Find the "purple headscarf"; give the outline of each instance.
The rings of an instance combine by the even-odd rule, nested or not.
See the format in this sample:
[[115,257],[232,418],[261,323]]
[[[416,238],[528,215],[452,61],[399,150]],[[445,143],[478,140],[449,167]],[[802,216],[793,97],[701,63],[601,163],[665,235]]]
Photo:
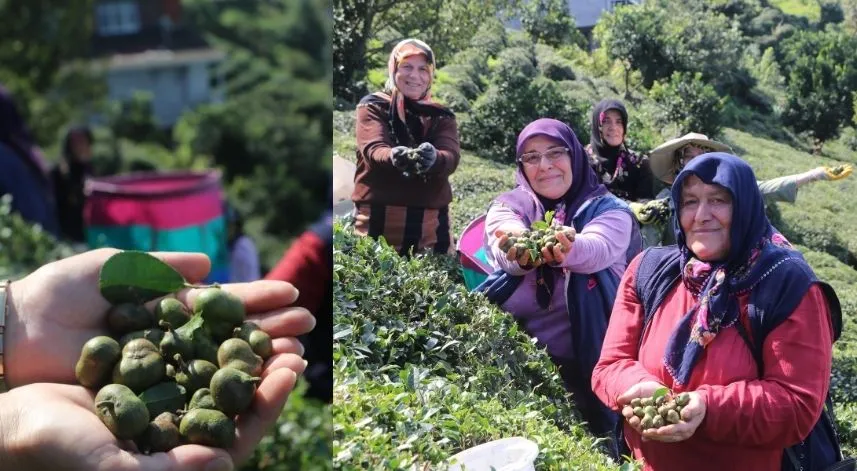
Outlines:
[[[569,225],[576,212],[588,199],[608,193],[606,189],[590,166],[582,146],[571,128],[563,122],[548,118],[542,118],[528,124],[519,134],[516,146],[516,156],[520,157],[525,143],[529,138],[540,135],[554,139],[569,149],[571,161],[572,183],[569,189],[561,199],[566,204],[564,225]],[[548,200],[535,192],[524,174],[522,165],[519,161],[516,176],[516,188],[499,196],[495,201],[500,202],[510,207],[526,220],[527,225],[543,217],[545,210],[544,206]]]

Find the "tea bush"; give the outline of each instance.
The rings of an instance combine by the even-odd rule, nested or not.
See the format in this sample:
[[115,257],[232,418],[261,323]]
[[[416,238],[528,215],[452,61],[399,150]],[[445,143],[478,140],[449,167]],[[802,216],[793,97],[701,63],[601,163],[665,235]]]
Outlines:
[[338,469],[404,469],[414,464],[435,466],[461,450],[490,439],[522,434],[540,444],[539,469],[568,469],[574,462],[605,470],[610,460],[600,452],[597,440],[584,431],[553,364],[511,318],[477,294],[469,293],[449,271],[458,269],[446,256],[417,256],[408,260],[400,257],[387,244],[353,236],[337,222],[334,231],[334,362],[335,366],[334,455]]

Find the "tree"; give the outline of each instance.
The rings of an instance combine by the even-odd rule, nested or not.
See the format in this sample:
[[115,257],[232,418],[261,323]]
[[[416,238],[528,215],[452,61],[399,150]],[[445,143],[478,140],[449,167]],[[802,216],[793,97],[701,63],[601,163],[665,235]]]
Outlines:
[[784,62],[784,71],[787,78],[787,103],[782,115],[783,122],[799,133],[806,132],[814,139],[814,153],[821,153],[824,141],[837,137],[842,126],[851,121],[854,113],[852,95],[857,89],[857,59],[853,53],[857,48],[857,38],[838,30],[830,29],[821,32],[803,31],[791,38],[785,46],[786,58]]
[[528,0],[522,8],[521,22],[524,30],[533,40],[555,47],[568,44],[576,44],[582,47],[585,45],[585,39],[577,29],[575,20],[570,13],[566,0]]
[[648,89],[659,78],[670,75],[676,69],[675,60],[664,45],[665,27],[667,20],[665,12],[653,8],[629,6],[617,8],[611,13],[603,15],[594,29],[594,36],[601,47],[605,48],[610,60],[620,60],[625,70],[625,93],[628,94],[630,70],[638,70],[642,75],[642,85]]
[[720,98],[712,85],[706,83],[699,72],[694,74],[675,72],[667,82],[655,82],[650,92],[650,96],[661,109],[660,122],[664,125],[672,123],[678,127],[678,134],[682,135],[691,132],[702,133],[711,136],[716,136],[720,131],[722,124],[722,112],[726,101]]
[[208,155],[221,168],[240,209],[251,215],[261,232],[277,238],[280,243],[265,255],[280,257],[284,238],[300,232],[328,206],[329,197],[332,120],[332,87],[330,2],[323,0],[281,0],[261,2],[193,0],[186,2],[188,14],[228,56],[223,68],[226,79],[226,103],[201,108],[182,117],[175,134],[180,154]]
[[3,25],[0,29],[0,81],[14,96],[24,117],[41,145],[47,145],[55,140],[60,128],[72,120],[81,118],[91,112],[98,110],[106,93],[106,86],[101,76],[79,60],[86,56],[92,31],[93,0],[30,0],[26,1],[0,1],[0,17]]

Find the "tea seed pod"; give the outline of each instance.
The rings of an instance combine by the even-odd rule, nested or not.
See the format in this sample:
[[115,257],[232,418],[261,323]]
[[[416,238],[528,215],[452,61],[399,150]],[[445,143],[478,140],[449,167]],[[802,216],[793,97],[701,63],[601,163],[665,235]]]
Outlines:
[[223,368],[228,366],[242,371],[253,376],[257,376],[261,374],[263,361],[261,357],[254,353],[250,345],[245,341],[240,338],[231,338],[222,343],[218,350],[218,365]]
[[664,396],[660,396],[654,399],[654,405],[658,407],[662,405],[666,402],[666,397]]
[[689,403],[690,399],[690,397],[688,393],[682,393],[677,396],[675,400],[676,404],[683,407]]
[[151,342],[156,345],[159,345],[165,333],[159,328],[147,328],[149,329],[137,330],[124,335],[119,340],[119,346],[123,348],[129,342],[134,339],[143,338]]
[[86,342],[82,348],[81,355],[75,367],[75,373],[79,383],[84,386],[90,388],[99,388],[110,381],[113,368],[121,358],[121,349],[116,340],[106,336],[97,336]]
[[651,428],[653,423],[653,417],[649,415],[645,415],[641,420],[641,428],[644,430]]
[[174,380],[175,378],[176,372],[175,368],[172,364],[168,363],[167,363],[165,367],[165,376]]
[[179,328],[190,320],[190,313],[188,308],[178,299],[167,297],[160,300],[156,305],[154,313],[157,321],[163,321],[167,323],[174,329]]
[[194,336],[192,341],[194,350],[194,357],[198,359],[203,359],[213,364],[217,364],[217,356],[218,346],[213,341],[210,336],[206,334],[203,330],[198,330]]
[[679,413],[675,410],[671,410],[667,412],[666,421],[671,424],[676,424],[680,422],[680,417]]
[[188,394],[193,395],[196,391],[209,385],[212,377],[218,368],[212,363],[205,360],[195,359],[186,363],[180,355],[176,355],[174,358],[179,367],[176,373],[176,382],[183,386]]
[[635,408],[637,407],[641,407],[642,405],[641,398],[635,398],[631,400],[630,405]]
[[654,417],[654,416],[658,415],[658,411],[657,410],[654,406],[646,406],[643,408],[645,415],[646,415]]
[[180,333],[180,331],[175,330],[171,324],[162,320],[158,324],[166,330],[159,344],[160,351],[165,359],[173,359],[176,354],[180,355],[184,358],[192,358],[194,351],[194,347],[190,340]]
[[183,386],[171,381],[161,383],[151,387],[142,392],[139,396],[146,406],[149,412],[149,417],[157,417],[165,412],[174,413],[184,407],[186,400],[186,391]]
[[146,428],[138,438],[136,442],[141,451],[147,454],[161,452],[167,452],[180,445],[180,436],[178,426],[178,417],[172,413],[164,412],[156,417],[153,421],[148,424]]
[[211,395],[211,390],[208,388],[201,388],[194,393],[188,405],[188,410],[200,408],[205,409],[218,409]]
[[665,416],[668,411],[672,410],[672,408],[667,406],[668,405],[662,405],[656,410],[658,411],[658,415],[663,416]]
[[107,316],[108,325],[109,329],[114,336],[120,336],[137,330],[141,330],[153,327],[155,323],[153,314],[151,313],[143,306],[131,303],[123,303],[114,306],[108,311]]
[[654,403],[653,399],[651,397],[641,398],[641,405],[644,407],[648,406],[652,406]]
[[232,417],[246,410],[252,402],[256,390],[256,386],[261,380],[261,378],[251,376],[242,371],[229,367],[225,367],[217,371],[212,378],[210,387],[213,400],[219,409],[224,412],[227,416]]
[[634,407],[633,410],[634,415],[640,418],[644,417],[645,415],[645,413],[642,407],[638,406],[636,407]]
[[652,427],[654,428],[658,428],[662,427],[666,425],[665,419],[659,415],[658,416],[654,416],[652,422]]
[[201,315],[206,322],[223,322],[231,324],[233,326],[239,325],[244,319],[245,315],[245,308],[243,302],[237,296],[219,288],[206,288],[198,295],[194,301],[193,312]]
[[95,396],[95,411],[98,416],[111,432],[115,436],[120,439],[132,439],[144,431],[149,421],[148,411],[144,403],[126,386],[119,384],[111,384],[104,386]]
[[273,355],[273,346],[271,338],[269,334],[261,329],[255,322],[245,321],[242,325],[234,330],[234,336],[244,340],[251,346],[252,350],[264,360],[266,360]]
[[235,439],[235,423],[221,411],[210,409],[192,409],[182,417],[179,428],[180,434],[190,443],[226,449],[231,447]]
[[166,371],[164,362],[156,346],[145,339],[134,339],[123,347],[121,360],[115,366],[113,372],[113,382],[126,385],[135,392],[141,391],[160,382]]

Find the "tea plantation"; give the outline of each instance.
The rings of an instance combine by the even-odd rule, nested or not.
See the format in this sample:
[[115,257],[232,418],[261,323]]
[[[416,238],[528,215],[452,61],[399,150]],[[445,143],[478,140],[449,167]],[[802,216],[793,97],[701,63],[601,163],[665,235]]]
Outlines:
[[[386,244],[351,236],[347,220],[339,220],[335,228],[334,357],[335,365],[334,466],[343,469],[438,469],[453,453],[490,440],[520,435],[539,443],[538,469],[633,469],[637,463],[614,463],[602,453],[596,440],[585,432],[552,364],[508,315],[464,288],[456,261],[447,256],[419,256],[411,260],[400,259]],[[850,210],[857,193],[857,177],[840,181],[815,183],[801,189],[796,204],[777,204],[768,209],[776,226],[802,250],[817,274],[835,287],[843,304],[844,334],[835,347],[832,391],[846,454],[857,454],[857,292],[857,221]],[[452,181],[455,196],[452,207],[454,232],[458,235],[468,221],[484,211],[491,198],[514,185],[514,167],[465,153]],[[721,137],[750,162],[761,179],[803,171],[816,166],[857,160],[847,149],[829,146],[827,158],[815,157],[796,148],[733,129],[726,129]],[[347,115],[335,118],[334,149],[345,158],[355,159]]]

